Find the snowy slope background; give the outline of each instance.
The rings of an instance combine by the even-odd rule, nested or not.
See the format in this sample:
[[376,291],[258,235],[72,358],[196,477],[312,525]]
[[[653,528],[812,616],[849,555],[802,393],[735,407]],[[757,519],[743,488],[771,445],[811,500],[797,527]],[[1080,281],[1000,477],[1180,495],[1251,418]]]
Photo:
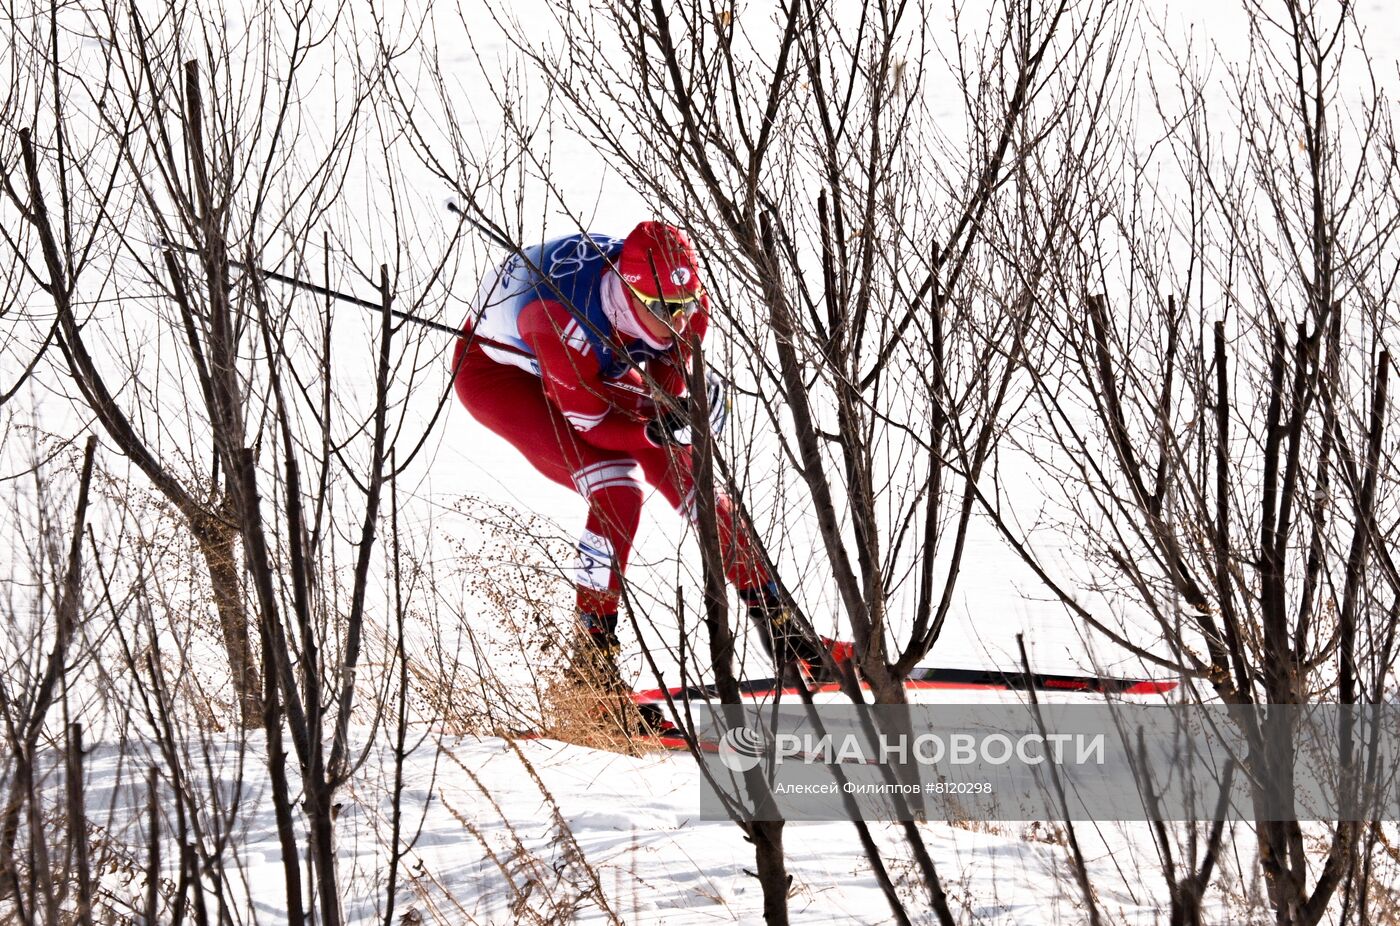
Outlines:
[[[463,732],[469,726],[532,729],[568,615],[570,549],[585,515],[578,497],[535,474],[508,445],[444,399],[451,343],[426,337],[400,408],[408,432],[425,435],[426,445],[399,479],[399,527],[428,579],[416,591],[434,602],[414,615],[406,644],[419,667],[421,725],[409,726],[412,751],[397,785],[386,730],[363,724],[351,736],[367,758],[342,797],[337,852],[350,922],[383,921],[381,878],[389,860],[390,792],[402,787],[406,841],[396,915],[403,922],[605,922],[691,924],[758,922],[761,902],[751,851],[734,825],[698,820],[699,776],[689,756],[661,753],[630,756],[544,739],[518,741]],[[587,229],[621,234],[653,211],[583,140],[568,133],[491,13],[470,3],[401,10],[346,9],[360,34],[409,29],[423,17],[447,67],[450,90],[477,119],[455,127],[487,153],[500,141],[503,117],[494,93],[504,85],[516,92],[512,118],[552,125],[546,160],[533,173],[511,175],[502,210],[517,209],[524,234],[545,237]],[[985,524],[976,524],[954,610],[928,665],[1014,668],[1016,635],[1022,633],[1038,671],[1151,672],[1075,622]],[[503,257],[481,240],[451,245],[456,224],[444,208],[442,182],[401,148],[367,130],[364,154],[346,169],[349,209],[328,219],[360,273],[342,271],[337,283],[365,295],[391,229],[382,190],[391,165],[407,183],[391,205],[410,211],[399,257],[452,253],[449,273],[422,285],[420,309],[451,325],[461,320],[479,277]],[[923,827],[955,912],[966,923],[1078,923],[1084,914],[1060,831],[1044,824],[965,822]],[[139,908],[148,821],[145,767],[164,760],[122,733],[128,717],[101,713],[95,691],[122,683],[100,670],[74,701],[88,726],[88,812],[114,860],[101,879],[114,904]],[[245,887],[251,903],[226,912],[232,922],[282,923],[280,850],[260,766],[261,740],[213,725],[188,740],[209,754],[207,787],[237,804],[224,877]],[[4,492],[13,499],[12,537],[34,536],[36,508],[67,512],[72,499],[44,500],[22,476],[36,459],[73,466],[77,447],[94,426],[52,355],[5,410]],[[795,923],[880,923],[893,921],[863,855],[846,824],[793,824],[786,830]],[[1100,824],[1079,830],[1104,912],[1112,923],[1162,923],[1165,900],[1150,836],[1142,826]],[[666,603],[679,585],[699,591],[698,553],[685,523],[652,496],[638,537],[630,576],[640,599]],[[1231,4],[1175,2],[1142,12],[1144,42],[1195,43],[1205,57],[1239,61],[1245,38],[1243,14]],[[842,636],[836,592],[812,566],[818,538],[810,518],[789,511],[790,523],[769,523],[784,580],[826,633]],[[335,330],[336,384],[348,403],[373,389],[374,318],[343,315]],[[142,515],[140,474],[109,452],[101,462],[109,495],[96,504],[95,523]],[[186,387],[166,356],[175,333],[151,319],[140,385],[156,405]],[[672,652],[678,628],[661,622],[640,628],[663,673],[655,679],[626,629],[626,668],[642,687],[678,680]],[[324,76],[298,102],[296,114],[312,139],[337,110],[336,44],[319,50]],[[1027,514],[1062,503],[1052,478],[1010,455],[1002,461],[1004,482]],[[1383,3],[1359,8],[1377,73],[1395,78],[1400,31]],[[1214,923],[1244,922],[1262,886],[1230,884],[1210,901]],[[746,447],[755,486],[774,486],[789,478],[771,440],[760,437]],[[906,894],[918,909],[918,878],[894,828],[876,830]],[[96,62],[101,30],[73,12],[71,60],[75,73]],[[532,0],[511,6],[512,26],[547,44],[554,18]],[[1072,537],[1044,535],[1072,580],[1090,577]],[[218,658],[207,634],[183,654],[197,677],[201,658]],[[728,446],[733,449],[757,414],[740,400]],[[1129,634],[1155,635],[1145,617],[1115,613]],[[15,336],[42,338],[46,322],[39,312]],[[14,576],[28,568],[21,542],[6,557]],[[93,329],[103,330],[102,292],[92,292]],[[372,598],[388,595],[384,570],[375,568]],[[749,642],[748,671],[764,675],[755,643]],[[15,379],[14,354],[4,354],[3,381]],[[10,298],[43,301],[31,283]],[[176,446],[184,420],[162,423]],[[17,30],[39,29],[40,19],[19,16]],[[235,32],[242,9],[225,13]],[[690,645],[704,645],[692,620]],[[964,127],[941,127],[955,140]],[[55,771],[44,786],[62,787]],[[226,691],[210,697],[227,708]]]

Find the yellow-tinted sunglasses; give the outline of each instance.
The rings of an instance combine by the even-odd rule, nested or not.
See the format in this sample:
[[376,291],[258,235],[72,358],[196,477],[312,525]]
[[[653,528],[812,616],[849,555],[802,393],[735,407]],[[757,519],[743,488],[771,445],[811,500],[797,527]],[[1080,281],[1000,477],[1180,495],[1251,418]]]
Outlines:
[[624,280],[624,284],[628,289],[646,308],[652,315],[664,322],[674,322],[678,316],[688,317],[698,310],[700,303],[699,295],[681,296],[669,298],[646,296]]

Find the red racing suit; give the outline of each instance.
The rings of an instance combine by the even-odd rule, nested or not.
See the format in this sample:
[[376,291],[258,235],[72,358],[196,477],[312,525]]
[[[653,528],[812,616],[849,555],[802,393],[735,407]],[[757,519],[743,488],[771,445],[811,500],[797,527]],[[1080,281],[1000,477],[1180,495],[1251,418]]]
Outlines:
[[[680,337],[662,350],[631,341],[607,324],[603,312],[583,313],[580,303],[625,297],[611,269],[597,269],[587,294],[575,290],[571,306],[562,301],[568,287],[536,276],[524,287],[519,286],[504,329],[500,319],[505,302],[493,303],[486,296],[509,282],[510,262],[484,287],[453,356],[454,386],[459,399],[477,420],[512,444],[544,476],[579,493],[588,503],[588,516],[579,543],[574,575],[579,613],[594,616],[615,614],[643,502],[643,483],[653,485],[680,514],[694,522],[696,497],[689,447],[660,447],[647,438],[646,425],[656,412],[650,389],[684,396],[689,351]],[[770,579],[729,499],[717,490],[716,505],[727,577],[742,592],[765,586]],[[688,330],[703,339],[708,322],[707,305],[688,321]],[[650,384],[630,362],[639,353]],[[487,331],[508,333],[488,339]]]

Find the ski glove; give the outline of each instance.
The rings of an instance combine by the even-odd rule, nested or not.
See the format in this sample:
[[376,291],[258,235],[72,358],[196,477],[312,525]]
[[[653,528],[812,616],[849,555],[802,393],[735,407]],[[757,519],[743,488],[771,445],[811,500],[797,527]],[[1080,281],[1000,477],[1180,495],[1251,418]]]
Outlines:
[[655,446],[661,448],[689,446],[691,442],[691,432],[689,415],[685,408],[672,410],[668,409],[661,409],[656,416],[645,425],[645,437]]
[[[663,409],[646,425],[646,435],[649,441],[659,447],[688,446],[692,443],[689,398],[680,400],[676,409]],[[728,416],[728,401],[722,379],[712,371],[706,371],[706,395],[711,432],[715,437],[721,433]]]

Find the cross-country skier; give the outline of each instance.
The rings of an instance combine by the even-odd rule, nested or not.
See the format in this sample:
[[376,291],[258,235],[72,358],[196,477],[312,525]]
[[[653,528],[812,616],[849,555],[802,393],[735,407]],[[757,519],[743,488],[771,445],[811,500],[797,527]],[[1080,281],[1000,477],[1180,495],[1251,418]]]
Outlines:
[[[485,279],[454,354],[455,390],[474,418],[514,445],[538,471],[588,500],[588,517],[578,544],[577,609],[586,655],[612,666],[618,644],[616,629],[621,584],[641,512],[644,482],[654,486],[679,513],[694,521],[696,500],[686,406],[689,336],[704,337],[709,323],[708,303],[692,244],[681,229],[647,220],[622,239],[578,233],[519,251]],[[753,547],[749,531],[723,492],[717,492],[716,505],[725,570],[757,623],[771,634],[767,643],[780,664],[793,657],[816,663],[821,657],[799,630]],[[713,410],[725,408],[717,377],[708,387]]]

